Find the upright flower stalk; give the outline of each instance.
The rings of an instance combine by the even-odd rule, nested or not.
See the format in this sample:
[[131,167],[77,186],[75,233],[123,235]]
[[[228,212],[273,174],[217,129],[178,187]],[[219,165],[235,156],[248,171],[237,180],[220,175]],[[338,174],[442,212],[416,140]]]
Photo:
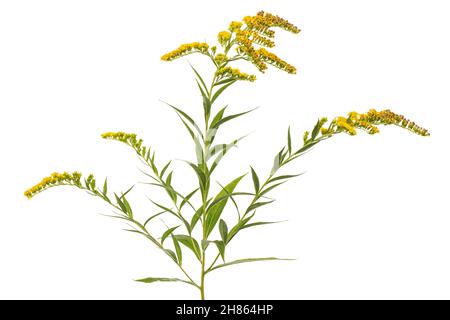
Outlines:
[[[347,116],[334,117],[331,121],[324,117],[319,119],[310,131],[305,131],[299,143],[295,143],[289,127],[285,144],[275,155],[270,173],[263,180],[251,166],[249,172],[254,188],[249,191],[236,191],[237,187],[246,174],[238,176],[226,184],[220,184],[220,192],[211,196],[211,183],[213,174],[223,158],[243,138],[238,138],[228,143],[215,143],[216,137],[225,124],[252,111],[248,110],[235,114],[227,115],[227,107],[216,110],[217,101],[226,90],[240,81],[255,82],[256,75],[241,71],[233,66],[236,60],[246,61],[255,68],[257,72],[264,73],[270,65],[289,74],[295,74],[298,69],[269,50],[275,47],[275,28],[296,34],[301,30],[285,19],[272,14],[261,11],[253,16],[246,16],[240,21],[232,21],[226,30],[220,31],[217,36],[218,45],[211,46],[204,42],[194,42],[182,45],[160,57],[164,61],[172,61],[191,54],[201,54],[211,62],[213,71],[210,81],[205,81],[201,74],[192,66],[198,89],[202,97],[203,124],[199,125],[186,111],[167,103],[175,111],[192,140],[195,149],[196,161],[185,161],[196,176],[196,185],[190,193],[182,194],[173,184],[174,172],[170,161],[162,166],[157,163],[153,149],[147,146],[135,133],[109,132],[102,134],[102,138],[120,142],[132,148],[147,169],[144,173],[150,180],[149,185],[165,189],[170,204],[165,204],[151,200],[157,211],[142,221],[137,220],[127,196],[133,187],[122,193],[109,192],[107,179],[100,188],[92,174],[84,178],[80,172],[66,173],[54,173],[26,191],[25,196],[30,199],[35,195],[54,186],[73,186],[105,201],[113,210],[113,217],[123,220],[131,226],[127,231],[142,235],[166,254],[179,268],[182,278],[149,277],[136,280],[145,283],[176,281],[188,284],[199,290],[201,299],[205,299],[205,281],[208,274],[216,270],[236,264],[272,260],[289,260],[272,257],[253,257],[229,261],[225,258],[228,245],[238,234],[248,228],[272,224],[277,221],[256,221],[257,211],[274,201],[269,196],[271,191],[299,174],[279,174],[280,170],[319,143],[341,133],[353,136],[360,130],[372,134],[379,133],[379,125],[395,125],[422,136],[429,135],[428,131],[402,116],[389,110],[376,111],[372,109],[365,113],[350,112]],[[179,224],[167,227],[159,237],[148,229],[155,224],[157,216],[173,216]],[[195,276],[188,273],[183,263],[183,255],[187,249],[198,261],[201,271]],[[221,215],[230,202],[237,213],[234,221],[226,221]],[[249,199],[243,209],[236,201],[237,196]],[[210,260],[206,254],[214,252]]]

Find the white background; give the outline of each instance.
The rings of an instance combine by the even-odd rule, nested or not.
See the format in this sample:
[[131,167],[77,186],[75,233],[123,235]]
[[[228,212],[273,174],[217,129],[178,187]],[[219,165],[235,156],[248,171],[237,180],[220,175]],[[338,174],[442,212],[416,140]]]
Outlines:
[[[98,298],[151,299],[198,298],[195,288],[176,283],[140,284],[132,279],[151,276],[181,276],[171,261],[143,238],[121,231],[122,224],[98,214],[110,212],[108,206],[82,192],[68,188],[54,188],[28,202],[22,191],[54,171],[94,172],[100,181],[108,175],[111,190],[124,190],[137,181],[145,181],[133,152],[122,145],[100,139],[101,132],[121,130],[139,133],[156,151],[159,164],[170,159],[194,159],[193,146],[174,113],[158,100],[170,101],[195,115],[200,115],[201,103],[186,59],[164,64],[159,56],[184,42],[201,41],[215,42],[216,33],[226,28],[229,22],[263,9],[285,17],[303,29],[299,35],[278,32],[276,53],[299,68],[295,77],[272,69],[252,84],[241,83],[222,97],[221,104],[229,103],[231,113],[260,105],[260,110],[229,125],[222,141],[248,133],[252,134],[224,160],[214,179],[224,183],[247,171],[251,163],[263,178],[270,170],[273,156],[285,142],[287,125],[291,125],[298,143],[304,130],[311,128],[318,117],[344,115],[349,111],[389,108],[412,119],[431,131],[431,137],[420,137],[398,128],[382,127],[379,135],[340,136],[323,143],[288,168],[287,173],[307,172],[273,193],[278,202],[260,211],[261,220],[290,220],[282,224],[257,228],[242,233],[229,247],[228,259],[263,256],[296,257],[294,262],[263,262],[221,269],[206,279],[207,298],[242,299],[343,299],[450,298],[450,223],[448,199],[449,125],[450,23],[448,1],[234,1],[15,1],[0,1],[0,130],[1,134],[0,199],[0,298]],[[139,184],[130,199],[142,219],[155,211],[145,196],[167,202],[162,192]],[[189,191],[193,176],[178,160],[173,183],[184,191]],[[190,56],[189,60],[207,75],[210,70],[202,57]],[[241,186],[251,188],[249,178]],[[244,71],[255,72],[250,64]]]

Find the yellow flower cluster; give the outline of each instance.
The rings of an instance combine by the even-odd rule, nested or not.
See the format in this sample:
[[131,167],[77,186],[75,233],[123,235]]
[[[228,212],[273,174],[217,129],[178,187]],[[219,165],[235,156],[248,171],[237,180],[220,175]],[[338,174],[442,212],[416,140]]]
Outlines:
[[73,172],[72,174],[66,172],[62,173],[57,173],[55,172],[49,176],[42,179],[42,181],[25,191],[24,194],[29,200],[35,195],[49,188],[54,186],[65,185],[74,185],[80,187],[81,185],[81,173],[77,172]]
[[257,50],[254,46],[255,44],[271,48],[275,46],[274,40],[269,39],[274,37],[275,33],[269,28],[278,27],[297,34],[300,30],[283,18],[261,11],[254,16],[247,16],[243,18],[243,20],[248,28],[236,31],[236,37],[235,41],[238,45],[237,52],[255,65],[259,71],[264,72],[267,68],[267,64],[270,64],[282,70],[292,74],[296,74],[296,68],[279,58],[279,57],[263,48]]
[[107,132],[100,135],[105,139],[114,140],[122,142],[127,144],[133,147],[134,148],[139,152],[141,151],[143,140],[141,139],[137,139],[137,135],[135,134],[131,134],[123,132]]
[[243,24],[242,22],[234,21],[232,21],[229,26],[229,31],[234,32],[236,32],[241,29],[241,28]]
[[333,120],[333,125],[337,127],[338,130],[341,130],[349,134],[350,135],[356,135],[356,131],[354,126],[350,123],[349,122],[347,118],[343,117],[338,117]]
[[259,11],[256,16],[257,20],[256,24],[259,24],[268,27],[268,28],[273,27],[278,27],[285,30],[296,34],[300,32],[300,29],[285,19],[282,18],[276,15],[271,14],[263,11]]
[[214,58],[215,62],[218,64],[220,64],[226,61],[227,61],[227,56],[224,54],[221,53],[217,54]]
[[249,29],[258,31],[260,33],[265,35],[269,37],[274,37],[275,34],[274,31],[268,28],[274,27],[278,27],[283,29],[289,32],[295,33],[299,33],[301,30],[288,21],[278,16],[267,13],[263,11],[259,11],[256,16],[246,16],[243,20]]
[[274,66],[286,72],[291,74],[295,74],[297,69],[293,66],[284,61],[274,54],[270,52],[263,48],[261,48],[257,51],[261,60]]
[[194,43],[183,44],[176,49],[168,53],[164,54],[161,58],[161,60],[166,61],[171,61],[173,60],[189,54],[196,53],[206,53],[209,47],[210,46],[206,43],[200,42],[192,42]]
[[221,31],[220,33],[219,31],[217,38],[219,43],[223,46],[225,46],[231,38],[231,33],[227,31]]
[[236,32],[237,38],[237,43],[243,44],[247,46],[253,45],[253,43],[263,46],[271,48],[275,46],[275,45],[274,41],[257,33],[256,31],[248,30],[240,30]]
[[428,136],[429,132],[425,129],[419,126],[412,121],[406,118],[402,115],[397,114],[387,109],[379,112],[373,109],[364,114],[359,115],[358,120],[359,122],[364,121],[368,122],[372,124],[383,124],[387,125],[392,124],[405,128],[419,135]]
[[248,81],[252,82],[256,80],[256,76],[254,75],[250,75],[246,73],[242,72],[238,69],[233,68],[229,67],[225,67],[220,69],[216,72],[216,77],[217,75],[218,79],[225,78],[232,78],[237,80],[241,80]]
[[237,49],[238,53],[244,56],[257,67],[260,72],[264,72],[267,69],[267,65],[262,61],[261,60],[259,54],[253,45],[253,42],[248,38],[247,33],[243,32],[239,32],[236,36],[236,41],[239,45]]
[[[350,112],[347,117],[338,117],[333,120],[329,128],[325,128],[321,127],[321,130],[322,135],[331,134],[338,132],[344,132],[352,135],[356,135],[356,129],[361,129],[370,134],[374,134],[379,133],[379,128],[376,126],[381,124],[386,125],[396,125],[407,129],[419,135],[428,136],[429,134],[427,130],[420,127],[410,120],[407,119],[403,116],[395,113],[389,110],[377,111],[375,109],[371,109],[366,113],[362,114],[355,112]],[[320,124],[322,127],[325,122]]]

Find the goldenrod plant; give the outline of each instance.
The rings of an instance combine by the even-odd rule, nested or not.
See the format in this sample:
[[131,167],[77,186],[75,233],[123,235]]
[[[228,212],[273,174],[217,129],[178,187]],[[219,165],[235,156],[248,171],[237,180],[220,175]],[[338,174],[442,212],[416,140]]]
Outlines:
[[[185,162],[191,168],[196,181],[191,191],[184,195],[171,183],[174,175],[172,161],[162,165],[156,161],[154,150],[146,145],[135,134],[122,132],[109,132],[102,134],[103,139],[121,142],[134,150],[147,168],[144,172],[151,180],[150,184],[165,190],[169,204],[152,201],[158,211],[141,221],[135,217],[128,196],[131,189],[121,193],[111,193],[106,179],[99,187],[93,175],[84,176],[80,173],[54,173],[26,191],[25,196],[30,198],[47,189],[57,186],[73,186],[105,201],[115,211],[112,216],[123,220],[131,226],[128,231],[144,236],[171,259],[180,270],[180,278],[150,277],[136,280],[145,283],[176,281],[188,284],[199,290],[201,299],[205,299],[205,278],[212,272],[236,264],[279,259],[274,257],[245,258],[229,261],[226,253],[230,242],[247,229],[272,223],[257,220],[257,210],[275,201],[270,198],[271,191],[298,175],[280,173],[280,169],[304,154],[317,144],[342,133],[354,136],[360,130],[372,135],[378,133],[380,125],[394,125],[422,136],[428,136],[429,132],[403,116],[388,110],[377,111],[373,109],[363,113],[351,112],[346,116],[339,116],[330,121],[326,118],[320,118],[310,131],[305,132],[298,143],[287,129],[286,145],[276,152],[272,167],[267,177],[262,179],[253,168],[249,167],[248,178],[253,180],[253,190],[237,191],[239,183],[247,175],[242,175],[218,187],[220,191],[213,195],[211,189],[214,172],[230,149],[239,143],[240,139],[224,144],[215,143],[216,136],[229,122],[248,113],[253,110],[244,111],[236,114],[227,114],[227,108],[216,109],[216,102],[227,89],[241,81],[255,82],[256,78],[254,74],[245,73],[234,67],[236,61],[250,62],[260,74],[265,72],[269,65],[290,74],[296,74],[296,68],[270,51],[275,45],[275,29],[281,29],[294,34],[300,33],[300,29],[281,17],[262,11],[253,16],[246,16],[240,21],[232,21],[227,29],[217,34],[217,45],[213,46],[203,42],[195,42],[182,45],[160,57],[164,61],[172,61],[191,54],[203,55],[212,65],[214,72],[209,82],[192,66],[202,100],[203,118],[199,123],[184,110],[172,105],[167,104],[175,111],[193,142],[196,156],[196,162]],[[179,222],[159,234],[152,231],[152,224],[166,215]],[[195,276],[188,272],[182,260],[187,252],[198,261],[199,272]],[[234,222],[221,216],[228,204],[237,212]]]

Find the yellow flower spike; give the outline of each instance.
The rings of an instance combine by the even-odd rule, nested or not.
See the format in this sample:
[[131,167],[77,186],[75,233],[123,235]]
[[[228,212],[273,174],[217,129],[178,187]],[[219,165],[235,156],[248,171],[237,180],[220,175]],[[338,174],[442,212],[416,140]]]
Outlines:
[[263,11],[261,11],[257,13],[257,17],[261,17],[262,20],[265,26],[270,27],[278,27],[285,30],[296,34],[300,32],[300,29],[285,19],[282,18],[276,15],[271,14]]
[[416,134],[424,136],[428,136],[429,132],[403,116],[395,113],[389,110],[378,111],[374,109],[370,109],[367,113],[361,114],[353,111],[348,114],[348,118],[342,117],[338,117],[333,120],[333,125],[342,130],[352,135],[356,134],[355,128],[361,129],[370,134],[374,134],[379,133],[379,129],[376,125],[395,125],[409,130]]
[[243,24],[242,22],[234,21],[232,21],[229,26],[229,29],[228,30],[232,32],[235,32],[240,30]]
[[136,134],[131,134],[123,132],[106,132],[101,135],[104,139],[120,141],[132,147],[139,153],[141,153],[144,147],[142,147],[143,140],[141,139],[138,140]]
[[257,52],[261,60],[278,68],[286,72],[291,74],[295,74],[297,69],[293,66],[284,61],[274,54],[270,52],[263,48],[261,48],[257,50]]
[[222,31],[220,32],[219,32],[217,37],[218,41],[222,46],[226,45],[231,38],[231,33],[227,31]]
[[232,78],[237,80],[241,80],[248,81],[252,82],[256,80],[256,76],[254,75],[250,75],[246,73],[242,72],[238,69],[233,68],[229,67],[225,67],[220,69],[216,72],[216,75],[219,79],[227,77],[228,78]]
[[192,42],[194,43],[183,44],[176,49],[168,53],[164,54],[161,58],[161,60],[166,61],[171,61],[173,60],[189,54],[196,53],[203,53],[203,54],[207,53],[209,46],[207,43],[199,42]]
[[260,35],[257,32],[253,31],[244,31],[244,34],[247,34],[249,39],[254,43],[261,45],[266,47],[273,48],[275,45],[274,41],[270,40],[270,39]]
[[51,187],[61,185],[71,185],[81,187],[81,173],[77,172],[70,174],[66,172],[60,173],[55,172],[49,176],[42,179],[39,183],[25,191],[24,194],[29,200],[35,195]]

